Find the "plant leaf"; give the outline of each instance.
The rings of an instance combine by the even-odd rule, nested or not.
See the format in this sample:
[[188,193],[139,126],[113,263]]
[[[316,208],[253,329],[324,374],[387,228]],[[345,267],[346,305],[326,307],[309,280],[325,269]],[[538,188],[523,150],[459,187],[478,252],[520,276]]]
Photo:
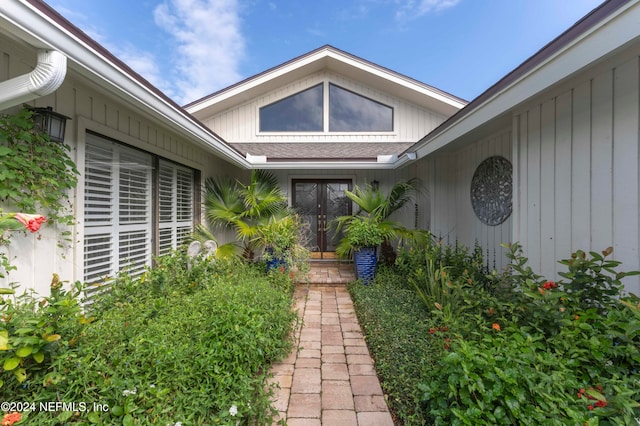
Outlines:
[[28,356],[33,352],[33,348],[30,346],[24,346],[20,348],[14,353],[19,357],[22,358],[24,358]]
[[8,348],[8,330],[0,330],[0,350],[7,350]]
[[3,369],[6,371],[10,371],[14,369],[18,366],[20,362],[20,358],[16,357],[13,357],[8,359],[4,361]]

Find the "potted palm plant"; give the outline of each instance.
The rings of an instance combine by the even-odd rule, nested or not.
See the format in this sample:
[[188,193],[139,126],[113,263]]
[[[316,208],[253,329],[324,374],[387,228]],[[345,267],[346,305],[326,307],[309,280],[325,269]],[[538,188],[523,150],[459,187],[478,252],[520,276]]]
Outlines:
[[[405,181],[401,181],[394,184],[389,193],[385,195],[378,187],[369,186],[363,189],[356,186],[353,191],[345,191],[346,195],[357,205],[358,209],[354,215],[339,217],[334,223],[338,231],[344,228],[345,236],[340,242],[336,250],[337,254],[342,257],[349,257],[353,254],[355,260],[356,252],[362,246],[360,237],[368,233],[382,234],[382,240],[375,245],[382,245],[381,253],[386,263],[393,263],[395,253],[391,244],[391,240],[407,240],[417,244],[425,243],[429,237],[428,231],[413,229],[408,229],[401,224],[388,219],[393,213],[410,204],[418,187],[418,182],[415,178]],[[361,221],[368,221],[368,232],[365,226]],[[352,230],[352,222],[356,223]],[[371,231],[374,227],[378,231]],[[372,237],[371,241],[378,241]]]
[[353,252],[354,260],[356,271],[356,277],[363,280],[365,284],[370,284],[375,275],[377,267],[377,250],[379,245],[385,240],[386,236],[384,229],[379,221],[373,216],[354,216],[345,226],[346,239]]
[[260,245],[264,247],[264,252],[263,257],[266,263],[267,272],[273,269],[281,268],[282,267],[288,269],[289,266],[287,261],[291,251],[296,244],[298,239],[298,224],[294,215],[288,215],[279,218],[273,217],[264,225],[259,227],[257,232],[258,236],[257,238]]

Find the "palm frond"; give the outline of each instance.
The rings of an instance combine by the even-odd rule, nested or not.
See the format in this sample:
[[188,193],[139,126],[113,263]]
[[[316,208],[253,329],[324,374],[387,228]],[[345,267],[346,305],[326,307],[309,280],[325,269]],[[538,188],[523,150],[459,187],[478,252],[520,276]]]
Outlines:
[[356,185],[353,191],[345,191],[345,195],[351,200],[358,205],[360,211],[355,213],[357,214],[366,213],[370,215],[375,214],[376,211],[380,209],[380,206],[384,204],[385,198],[383,194],[378,190],[370,186],[368,186],[363,190]]
[[204,200],[205,216],[210,225],[217,227],[230,227],[244,210],[244,206],[240,195],[238,182],[226,178],[216,179],[208,178],[205,182],[205,189]]
[[261,170],[252,170],[251,181],[249,185],[243,186],[239,189],[240,195],[244,204],[244,209],[243,216],[255,218],[258,217],[267,217],[272,216],[281,212],[287,207],[287,200],[278,185],[277,178],[267,171]]
[[418,187],[418,181],[415,177],[406,181],[397,182],[392,188],[389,194],[386,198],[382,208],[381,207],[380,215],[384,218],[386,218],[396,211],[401,209],[410,202],[414,200]]

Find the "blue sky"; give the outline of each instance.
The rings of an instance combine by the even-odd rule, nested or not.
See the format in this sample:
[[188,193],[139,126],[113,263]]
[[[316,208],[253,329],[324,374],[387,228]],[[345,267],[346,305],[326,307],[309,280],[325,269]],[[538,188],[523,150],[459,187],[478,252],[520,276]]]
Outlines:
[[54,8],[180,104],[185,104],[324,45],[328,44],[465,99],[471,100],[600,4],[600,0],[125,0],[45,0]]

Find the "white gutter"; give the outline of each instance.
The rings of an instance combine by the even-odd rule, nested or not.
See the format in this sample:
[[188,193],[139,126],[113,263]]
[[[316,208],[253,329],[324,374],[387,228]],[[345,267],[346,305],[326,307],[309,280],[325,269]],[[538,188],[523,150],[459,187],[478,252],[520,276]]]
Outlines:
[[67,58],[60,52],[53,50],[39,50],[37,64],[34,70],[30,72],[0,83],[0,111],[52,93],[60,87],[63,82],[66,75],[67,67]]
[[3,19],[12,26],[11,32],[32,46],[65,52],[72,70],[87,78],[93,84],[106,90],[115,97],[138,108],[150,118],[170,127],[213,154],[229,161],[234,165],[247,169],[252,166],[248,161],[207,129],[195,121],[179,107],[152,90],[152,86],[147,86],[132,76],[128,70],[122,68],[98,48],[92,44],[93,40],[83,38],[59,22],[42,12],[28,0],[0,0],[0,25],[4,24]]

